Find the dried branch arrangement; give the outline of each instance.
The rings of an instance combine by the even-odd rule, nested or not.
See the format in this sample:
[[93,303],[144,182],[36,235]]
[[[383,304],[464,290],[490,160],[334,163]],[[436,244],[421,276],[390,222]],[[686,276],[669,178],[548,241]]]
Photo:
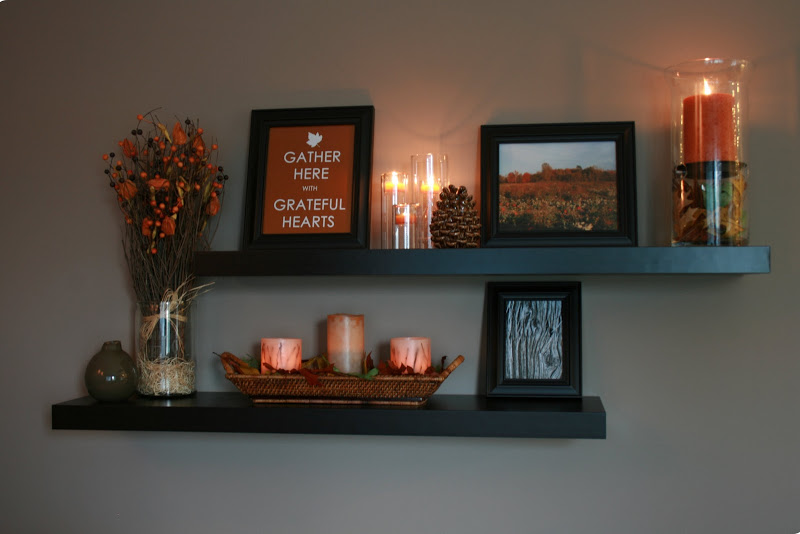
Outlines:
[[124,220],[123,247],[139,306],[140,322],[137,352],[140,377],[137,389],[142,394],[155,396],[193,393],[195,362],[187,348],[188,312],[191,303],[207,286],[196,287],[193,269],[194,252],[208,248],[216,226],[208,223],[219,212],[227,176],[216,162],[218,147],[216,143],[207,144],[197,120],[176,121],[170,131],[153,112],[137,116],[137,123],[128,136],[117,143],[120,153],[110,152],[102,155],[108,166],[104,172],[116,196]]
[[137,116],[138,123],[128,137],[118,142],[120,154],[110,152],[102,155],[108,166],[105,173],[115,193],[126,224],[123,239],[123,244],[137,299],[142,302],[160,301],[166,292],[182,286],[191,290],[193,278],[193,252],[209,248],[215,225],[209,225],[209,219],[219,212],[225,183],[228,177],[216,163],[217,143],[207,145],[197,121],[176,121],[170,132],[153,112]]

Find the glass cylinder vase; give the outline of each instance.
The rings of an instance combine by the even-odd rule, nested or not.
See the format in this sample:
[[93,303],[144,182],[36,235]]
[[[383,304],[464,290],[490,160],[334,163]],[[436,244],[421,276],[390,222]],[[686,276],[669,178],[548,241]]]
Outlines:
[[416,248],[434,248],[431,237],[430,226],[439,196],[443,188],[449,184],[447,175],[448,171],[448,158],[446,154],[415,154],[411,156],[411,177],[414,194],[413,202],[418,204],[418,214]]
[[392,235],[394,222],[393,213],[394,205],[403,204],[411,201],[411,197],[409,187],[409,182],[407,173],[397,172],[393,172],[382,173],[381,180],[381,192],[382,196],[381,213],[381,249],[388,249],[393,248],[392,243]]
[[195,393],[195,360],[192,348],[191,323],[191,305],[181,304],[174,300],[165,300],[156,302],[140,302],[137,306],[137,364],[139,371],[137,390],[140,395],[155,397],[178,397]]
[[667,69],[666,74],[671,83],[672,208],[672,246],[742,246],[748,244],[749,230],[746,189],[749,176],[746,146],[747,77],[752,67],[747,60],[707,58],[683,63]]
[[418,224],[419,219],[418,210],[418,204],[398,204],[393,206],[391,246],[392,249],[412,249],[417,248]]

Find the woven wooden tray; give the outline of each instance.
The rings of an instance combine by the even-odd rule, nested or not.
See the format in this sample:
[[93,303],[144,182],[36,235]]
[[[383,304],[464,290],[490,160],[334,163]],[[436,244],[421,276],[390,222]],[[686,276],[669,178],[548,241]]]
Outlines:
[[302,375],[296,374],[251,375],[239,374],[226,374],[226,378],[256,403],[318,403],[423,406],[454,369],[464,361],[464,356],[459,356],[438,375],[379,375],[370,380],[345,375],[318,375],[319,385],[311,385]]

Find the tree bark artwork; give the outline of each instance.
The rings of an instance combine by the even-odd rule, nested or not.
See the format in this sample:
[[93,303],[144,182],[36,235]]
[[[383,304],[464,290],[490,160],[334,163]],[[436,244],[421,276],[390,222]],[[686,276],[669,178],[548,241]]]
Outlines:
[[506,379],[532,379],[555,380],[561,379],[563,374],[563,335],[562,304],[560,300],[543,300],[511,300],[506,303],[505,324],[505,350],[504,373]]

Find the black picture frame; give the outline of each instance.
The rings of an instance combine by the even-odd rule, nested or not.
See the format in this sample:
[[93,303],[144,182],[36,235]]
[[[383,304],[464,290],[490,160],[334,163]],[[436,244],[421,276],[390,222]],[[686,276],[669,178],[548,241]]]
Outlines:
[[579,397],[582,389],[581,364],[581,282],[489,282],[486,289],[487,309],[487,330],[486,363],[487,397]]
[[[596,122],[583,123],[499,125],[482,125],[481,132],[482,247],[591,246],[637,246],[637,228],[635,145],[635,122]],[[614,169],[603,168],[597,165],[611,165],[612,154],[614,158]],[[515,163],[531,168],[510,170]],[[578,161],[597,163],[588,167],[579,165]],[[555,161],[555,166],[546,161],[548,157]],[[533,168],[538,160],[541,169]],[[559,167],[560,162],[571,167]]]
[[[242,242],[242,250],[280,248],[369,248],[369,200],[374,120],[374,106],[351,106],[255,110],[251,111],[250,140]],[[352,172],[336,168],[336,187],[349,188],[349,192],[335,198],[314,197],[310,194],[299,198],[292,197],[292,211],[276,214],[279,209],[287,210],[288,200],[279,198],[270,204],[266,195],[272,194],[267,185],[271,178],[268,168],[281,164],[275,151],[287,144],[290,132],[308,129],[307,147],[293,141],[292,157],[284,155],[284,163],[295,166],[290,170],[272,173],[274,188],[280,179],[280,187],[287,189],[302,185],[290,183],[299,175],[291,176],[287,173],[309,171],[301,181],[308,181],[307,187],[328,187],[334,183],[319,181],[328,179],[324,165],[338,165],[345,168],[344,160],[352,161]],[[336,140],[346,146],[346,150],[325,149],[326,138],[319,131],[333,132]],[[268,228],[271,218],[284,215],[290,219],[280,219],[283,226],[289,221],[290,230],[275,224]],[[348,213],[336,214],[331,209],[339,209]],[[350,133],[352,129],[352,154],[350,154]],[[341,231],[336,230],[336,225],[342,226]],[[342,180],[352,180],[349,184]]]

